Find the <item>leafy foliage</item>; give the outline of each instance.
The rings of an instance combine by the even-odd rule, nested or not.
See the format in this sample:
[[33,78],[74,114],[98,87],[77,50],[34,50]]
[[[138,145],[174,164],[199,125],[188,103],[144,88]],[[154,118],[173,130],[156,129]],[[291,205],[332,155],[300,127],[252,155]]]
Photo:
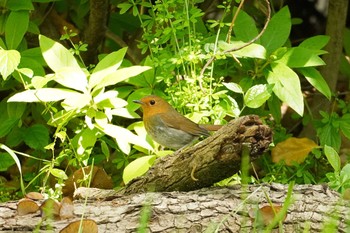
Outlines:
[[[4,6],[4,13],[0,17],[0,69],[3,98],[0,104],[0,135],[3,139],[1,148],[8,154],[0,154],[3,158],[0,168],[4,172],[14,163],[20,171],[31,170],[23,175],[22,191],[38,186],[53,197],[59,196],[64,182],[75,169],[89,165],[104,166],[113,177],[115,185],[119,186],[146,172],[156,159],[172,152],[163,150],[147,136],[142,122],[136,120],[139,106],[131,101],[153,93],[165,97],[180,112],[196,122],[223,124],[236,117],[253,113],[258,115],[273,128],[276,146],[272,153],[282,148],[283,152],[277,152],[278,162],[267,154],[258,163],[262,164],[262,181],[313,183],[329,181],[331,186],[343,192],[348,187],[347,166],[340,166],[339,154],[343,137],[350,139],[348,102],[339,98],[337,108],[333,113],[321,112],[322,119],[314,121],[319,142],[294,138],[284,125],[281,109],[286,105],[294,111],[293,117],[305,122],[309,119],[303,88],[308,85],[330,100],[333,94],[318,69],[326,63],[320,57],[327,52],[323,50],[330,37],[320,35],[308,38],[297,44],[290,41],[293,18],[287,6],[275,10],[265,30],[259,21],[259,15],[264,17],[261,22],[266,21],[266,7],[254,8],[254,18],[250,7],[236,8],[233,0],[225,1],[214,10],[220,12],[216,18],[210,18],[199,6],[200,1],[173,0],[148,2],[136,0],[111,1],[113,11],[108,13],[109,30],[103,44],[97,45],[98,49],[104,48],[95,64],[86,65],[82,55],[87,51],[95,49],[80,41],[89,9],[88,1],[79,1],[69,4],[64,1],[56,1],[50,10],[56,13],[67,12],[68,20],[58,17],[60,44],[50,35],[44,35],[47,30],[42,22],[48,13],[42,11],[51,0],[35,1],[30,0],[18,1],[8,0]],[[344,55],[340,71],[350,77],[348,57],[349,53],[349,30],[345,30]],[[50,177],[54,177],[56,184],[54,189],[48,185]],[[122,38],[133,38],[127,43],[118,43]]]

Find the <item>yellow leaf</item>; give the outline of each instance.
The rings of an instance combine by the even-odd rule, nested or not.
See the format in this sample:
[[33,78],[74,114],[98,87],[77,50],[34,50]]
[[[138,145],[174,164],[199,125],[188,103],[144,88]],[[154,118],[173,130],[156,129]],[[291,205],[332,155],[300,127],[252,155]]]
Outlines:
[[304,161],[312,149],[316,148],[318,146],[315,142],[310,139],[306,138],[299,138],[291,137],[284,141],[277,144],[275,148],[272,149],[272,162],[277,163],[283,160],[284,160],[286,165],[291,166],[293,162],[300,164]]

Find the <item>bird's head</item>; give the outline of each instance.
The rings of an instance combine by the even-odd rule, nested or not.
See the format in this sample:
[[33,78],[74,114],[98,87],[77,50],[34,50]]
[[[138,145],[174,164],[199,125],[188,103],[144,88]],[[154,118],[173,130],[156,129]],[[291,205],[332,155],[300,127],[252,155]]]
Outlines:
[[148,117],[153,115],[161,113],[165,113],[169,111],[174,111],[173,107],[168,103],[166,101],[159,97],[154,95],[152,95],[144,97],[140,100],[135,100],[132,102],[140,104],[143,111],[143,113],[144,117]]

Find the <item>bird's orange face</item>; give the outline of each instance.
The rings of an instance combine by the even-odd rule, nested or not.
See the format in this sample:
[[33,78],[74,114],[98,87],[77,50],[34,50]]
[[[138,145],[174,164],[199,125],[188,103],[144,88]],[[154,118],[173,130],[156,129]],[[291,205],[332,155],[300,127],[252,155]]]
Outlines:
[[173,109],[170,104],[169,105],[166,101],[159,97],[157,96],[152,95],[144,97],[140,100],[134,100],[135,103],[137,103],[141,104],[141,109],[142,107],[144,117],[149,117],[160,113],[164,113],[172,110]]

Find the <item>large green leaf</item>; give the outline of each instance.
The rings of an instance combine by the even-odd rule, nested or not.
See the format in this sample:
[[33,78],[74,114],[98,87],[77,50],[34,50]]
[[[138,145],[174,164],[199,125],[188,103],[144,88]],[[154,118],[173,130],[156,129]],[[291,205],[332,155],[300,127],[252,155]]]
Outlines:
[[303,75],[304,75],[308,82],[313,86],[320,92],[330,100],[331,96],[331,92],[329,87],[327,83],[324,79],[323,77],[318,70],[312,67],[307,67],[305,68],[299,68],[298,71]]
[[[237,39],[242,41],[247,42],[256,37],[259,33],[255,23],[255,20],[245,12],[241,10],[238,14],[234,25],[233,30]],[[233,15],[235,12],[234,10]]]
[[78,92],[67,89],[57,88],[41,88],[43,89],[33,90],[27,90],[16,94],[8,99],[8,102],[45,102],[58,101],[69,98],[76,98],[77,94],[82,95]]
[[5,35],[5,39],[7,46],[8,49],[16,49],[22,40],[24,36],[27,31],[29,22],[29,11],[11,11],[6,22],[5,31],[6,31]]
[[24,141],[30,148],[35,149],[39,149],[44,150],[44,147],[48,144],[49,140],[49,134],[48,130],[44,125],[40,124],[36,124],[26,129],[23,135],[23,139]]
[[156,158],[156,156],[154,155],[150,155],[148,156],[144,156],[136,159],[127,165],[124,170],[123,175],[123,180],[125,184],[129,183],[131,180],[137,177],[141,176],[149,170],[149,169],[153,164]]
[[18,118],[9,118],[5,119],[6,120],[0,122],[0,138],[5,136],[18,124],[19,120]]
[[20,62],[21,57],[19,52],[15,50],[0,50],[0,72],[3,77],[4,80],[6,80],[9,75],[12,74],[15,69],[17,69],[18,66]]
[[19,0],[21,1],[15,0],[8,0],[6,5],[6,9],[7,8],[12,11],[27,10],[34,10],[34,7],[31,0]]
[[272,70],[267,72],[267,80],[269,84],[273,84],[273,91],[279,99],[285,102],[300,115],[302,116],[304,111],[304,107],[303,96],[301,90],[300,81],[298,75],[291,69],[287,66],[282,63],[272,63],[271,66]]
[[281,59],[276,61],[277,62],[283,63],[292,68],[298,68],[305,67],[318,66],[325,65],[325,63],[318,55],[314,50],[309,49],[301,47],[295,47],[290,49],[285,53]]
[[94,89],[97,90],[103,88],[107,86],[114,85],[120,82],[124,81],[129,78],[137,75],[147,70],[151,69],[151,67],[145,66],[133,66],[131,67],[123,68],[116,71],[102,78],[99,82],[95,87]]
[[11,103],[7,103],[7,111],[9,118],[21,119],[21,118],[23,114],[26,109],[27,104],[25,103],[20,103],[18,102],[14,103],[9,102]]
[[291,19],[289,10],[287,6],[286,6],[276,13],[271,19],[265,31],[261,37],[260,40],[260,44],[264,46],[268,54],[272,53],[274,51],[285,44],[289,37],[290,32],[291,28]]
[[58,72],[61,69],[67,67],[76,68],[74,69],[79,69],[80,67],[78,63],[70,51],[65,48],[64,46],[57,42],[56,42],[49,38],[42,35],[39,35],[39,42],[42,53],[45,60],[48,65],[54,72]]
[[126,53],[127,49],[128,48],[123,48],[115,52],[113,52],[104,57],[96,66],[91,75],[89,81],[89,88],[91,89],[97,85],[101,80],[104,77],[116,71],[120,66]]
[[319,35],[305,39],[302,43],[300,43],[299,47],[307,48],[310,49],[315,50],[319,50],[326,46],[329,41],[330,37],[331,36],[322,35]]

